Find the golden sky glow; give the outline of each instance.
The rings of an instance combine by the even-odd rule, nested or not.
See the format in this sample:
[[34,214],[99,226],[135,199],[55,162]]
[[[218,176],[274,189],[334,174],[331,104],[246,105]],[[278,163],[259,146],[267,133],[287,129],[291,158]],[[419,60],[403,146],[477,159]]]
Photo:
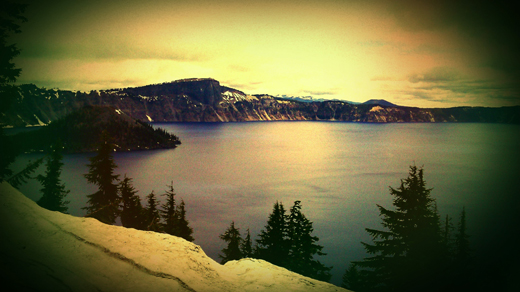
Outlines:
[[[515,36],[496,21],[502,9],[489,12],[488,6],[478,7],[470,15],[466,6],[448,1],[196,1],[79,1],[37,1],[29,6],[26,15],[28,22],[23,25],[21,34],[12,39],[23,51],[15,61],[23,71],[18,83],[31,83],[50,88],[85,90],[130,87],[194,77],[211,77],[226,85],[250,94],[263,93],[347,100],[361,102],[371,99],[384,99],[400,105],[427,107],[446,107],[463,105],[482,106],[520,105],[519,91],[516,82],[518,67],[508,66],[518,61],[515,51],[518,41],[509,41]],[[500,29],[501,34],[493,33]]]

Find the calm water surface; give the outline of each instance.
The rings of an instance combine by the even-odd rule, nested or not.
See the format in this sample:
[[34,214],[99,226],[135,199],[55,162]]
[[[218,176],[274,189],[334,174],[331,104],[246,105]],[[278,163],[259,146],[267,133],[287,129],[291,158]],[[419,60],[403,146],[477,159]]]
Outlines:
[[[302,201],[303,212],[314,224],[315,233],[328,256],[319,259],[327,265],[334,266],[332,282],[339,285],[344,271],[350,261],[365,257],[360,241],[371,242],[363,228],[381,228],[379,215],[376,204],[391,208],[392,198],[389,194],[389,186],[398,187],[401,179],[406,177],[410,165],[424,166],[426,181],[436,199],[442,217],[447,215],[458,217],[462,207],[466,208],[470,234],[477,251],[499,241],[501,224],[508,219],[506,212],[519,212],[511,200],[520,194],[519,181],[520,126],[495,124],[370,124],[327,122],[251,122],[247,123],[159,123],[153,124],[179,136],[183,144],[176,149],[114,154],[118,173],[130,176],[144,203],[145,196],[153,190],[160,196],[172,180],[178,199],[184,199],[190,224],[194,229],[195,242],[211,257],[219,261],[218,254],[225,244],[218,238],[233,220],[243,233],[248,227],[254,237],[263,228],[275,202],[280,200],[288,210],[296,199]],[[94,187],[87,184],[83,176],[87,171],[88,158],[94,154],[65,155],[62,178],[71,192],[69,210],[73,215],[82,216],[87,194],[94,192]],[[34,201],[39,198],[37,183],[33,182],[21,188]],[[35,159],[39,155],[24,155],[17,163],[18,168],[29,159]]]

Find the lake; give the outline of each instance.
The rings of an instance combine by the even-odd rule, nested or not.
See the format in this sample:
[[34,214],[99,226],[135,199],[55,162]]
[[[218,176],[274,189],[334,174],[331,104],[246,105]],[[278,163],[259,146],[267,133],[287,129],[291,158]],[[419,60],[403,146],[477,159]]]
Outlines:
[[[187,217],[194,232],[195,243],[200,245],[209,256],[218,261],[218,254],[225,244],[219,237],[233,220],[243,235],[249,227],[253,238],[263,229],[275,202],[280,200],[288,211],[296,199],[302,202],[302,211],[314,224],[314,233],[328,255],[319,259],[324,263],[334,267],[332,283],[340,285],[341,277],[350,261],[362,259],[365,255],[360,241],[371,242],[364,227],[381,229],[379,213],[376,204],[392,209],[392,198],[389,194],[389,186],[398,187],[401,179],[407,178],[410,165],[424,166],[425,180],[435,199],[442,219],[449,213],[456,224],[463,205],[466,209],[468,226],[474,250],[489,254],[489,247],[506,240],[503,234],[508,223],[518,215],[519,173],[520,125],[462,123],[424,124],[376,124],[333,122],[300,122],[189,123],[155,123],[154,127],[161,127],[179,136],[183,144],[176,149],[120,153],[115,153],[116,173],[131,177],[142,199],[153,190],[161,201],[168,184],[172,181],[178,198],[186,202]],[[83,176],[86,172],[89,154],[65,155],[62,178],[70,192],[68,197],[70,214],[78,216],[86,214],[81,208],[86,205],[86,195],[94,192],[95,187],[87,184]],[[39,198],[39,183],[32,181],[21,190],[34,201]],[[20,156],[14,168],[19,169],[26,161],[36,159],[40,154]]]

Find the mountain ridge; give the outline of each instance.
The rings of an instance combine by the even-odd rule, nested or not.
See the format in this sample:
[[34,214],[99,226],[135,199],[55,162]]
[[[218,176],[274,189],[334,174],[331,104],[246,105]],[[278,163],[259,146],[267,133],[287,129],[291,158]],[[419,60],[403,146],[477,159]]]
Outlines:
[[47,124],[87,105],[108,105],[136,119],[148,122],[221,122],[264,121],[319,120],[374,123],[403,122],[479,122],[520,124],[520,106],[495,108],[483,107],[424,108],[397,106],[382,100],[359,104],[336,100],[329,100],[305,102],[266,94],[258,94],[250,95],[236,89],[221,85],[217,80],[209,78],[193,78],[137,87],[84,92],[40,88],[33,84],[20,85],[20,100],[12,106],[10,111],[0,117],[0,125],[5,126],[22,126]]

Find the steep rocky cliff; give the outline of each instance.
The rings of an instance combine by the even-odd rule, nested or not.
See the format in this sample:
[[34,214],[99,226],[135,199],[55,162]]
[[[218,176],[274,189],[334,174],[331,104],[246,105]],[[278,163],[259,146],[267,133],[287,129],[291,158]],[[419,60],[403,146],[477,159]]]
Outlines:
[[14,105],[9,112],[0,117],[0,123],[4,126],[18,126],[46,124],[87,105],[109,105],[134,118],[146,121],[169,122],[224,122],[247,121],[296,120],[327,120],[361,122],[483,122],[520,123],[520,106],[498,108],[468,107],[427,109],[378,104],[355,104],[339,101],[300,102],[267,95],[249,95],[241,91],[220,85],[218,81],[211,79],[185,79],[167,83],[131,88],[84,92],[79,92],[40,88],[34,85],[21,85],[20,102]]

